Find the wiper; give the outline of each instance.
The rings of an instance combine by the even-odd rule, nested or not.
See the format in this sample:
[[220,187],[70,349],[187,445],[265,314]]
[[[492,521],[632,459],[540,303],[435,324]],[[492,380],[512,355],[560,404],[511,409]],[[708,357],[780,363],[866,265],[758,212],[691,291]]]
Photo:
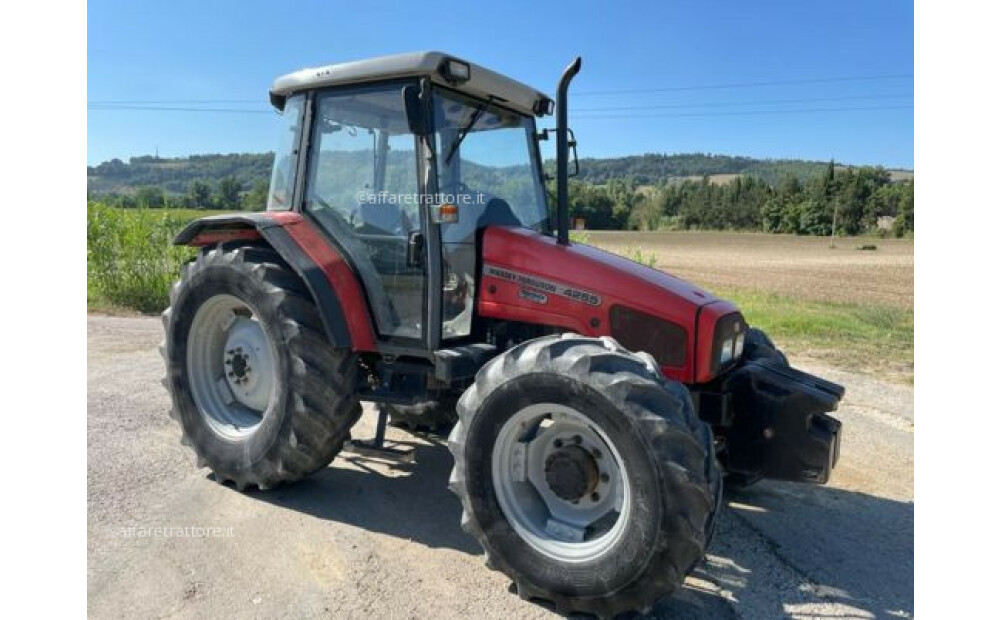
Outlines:
[[479,120],[487,108],[493,101],[495,97],[491,95],[481,104],[476,108],[470,120],[460,131],[450,146],[448,153],[445,159],[445,165],[449,164],[452,157],[466,136],[469,132]]

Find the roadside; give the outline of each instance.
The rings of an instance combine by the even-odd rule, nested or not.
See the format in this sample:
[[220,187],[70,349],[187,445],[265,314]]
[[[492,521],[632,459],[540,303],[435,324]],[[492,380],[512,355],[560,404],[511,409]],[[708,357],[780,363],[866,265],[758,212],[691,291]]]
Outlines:
[[[302,482],[268,492],[241,493],[210,481],[205,470],[196,468],[190,449],[180,446],[177,425],[167,416],[168,396],[159,383],[164,368],[155,347],[162,336],[158,318],[89,315],[88,321],[88,612],[96,617],[225,617],[556,618],[549,610],[510,595],[506,578],[483,567],[479,547],[459,528],[459,501],[445,488],[452,460],[442,442],[389,429],[389,439],[416,446],[416,466],[393,466],[354,457],[338,458],[330,467]],[[706,560],[680,592],[655,611],[658,618],[911,617],[913,610],[913,388],[888,384],[811,361],[792,358],[799,366],[845,384],[849,391],[838,415],[846,426],[841,461],[828,487],[763,482],[741,493],[731,493]],[[153,528],[220,528],[169,536]],[[371,435],[374,416],[364,415],[355,436]]]

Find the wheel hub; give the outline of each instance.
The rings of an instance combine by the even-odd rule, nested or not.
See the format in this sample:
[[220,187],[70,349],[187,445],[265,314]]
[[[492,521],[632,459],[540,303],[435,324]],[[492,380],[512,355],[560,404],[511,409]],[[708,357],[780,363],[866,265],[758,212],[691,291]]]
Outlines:
[[267,406],[273,386],[272,373],[273,365],[266,337],[259,322],[241,316],[236,318],[229,327],[224,351],[224,363],[226,380],[236,400],[246,406],[258,411],[263,411]]
[[597,464],[589,452],[576,445],[560,449],[548,456],[545,462],[545,480],[552,492],[563,500],[574,502],[594,492],[598,485],[600,473]]
[[228,439],[240,438],[252,433],[264,418],[277,385],[275,351],[254,310],[244,301],[228,294],[219,294],[205,301],[195,314],[188,336],[187,369],[193,400],[213,431]]
[[249,380],[248,374],[250,373],[251,367],[249,362],[250,356],[243,353],[242,348],[228,350],[225,360],[225,364],[229,367],[228,375],[236,384],[248,382]]
[[527,406],[511,415],[499,431],[492,453],[492,474],[498,502],[506,518],[521,537],[538,551],[562,561],[579,562],[592,560],[609,551],[623,535],[631,508],[631,494],[622,466],[623,461],[603,429],[587,416],[563,404],[538,403]]

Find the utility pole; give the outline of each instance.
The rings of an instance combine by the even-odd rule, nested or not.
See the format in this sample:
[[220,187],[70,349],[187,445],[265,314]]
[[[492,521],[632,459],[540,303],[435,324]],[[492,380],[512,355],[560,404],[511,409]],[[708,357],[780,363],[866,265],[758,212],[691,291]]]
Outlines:
[[836,231],[837,219],[839,204],[839,200],[834,199],[834,210],[832,227],[831,232],[830,248],[835,248],[835,241]]

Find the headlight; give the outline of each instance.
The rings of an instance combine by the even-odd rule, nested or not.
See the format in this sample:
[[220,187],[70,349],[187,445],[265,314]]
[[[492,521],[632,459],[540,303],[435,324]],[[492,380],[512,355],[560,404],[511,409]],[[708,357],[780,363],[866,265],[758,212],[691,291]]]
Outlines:
[[733,356],[734,338],[729,338],[722,341],[720,352],[719,363],[720,366],[724,365],[734,358],[734,354]]
[[720,372],[728,365],[742,356],[745,340],[746,326],[742,317],[738,312],[718,319],[715,327],[713,351],[713,369],[714,373]]

